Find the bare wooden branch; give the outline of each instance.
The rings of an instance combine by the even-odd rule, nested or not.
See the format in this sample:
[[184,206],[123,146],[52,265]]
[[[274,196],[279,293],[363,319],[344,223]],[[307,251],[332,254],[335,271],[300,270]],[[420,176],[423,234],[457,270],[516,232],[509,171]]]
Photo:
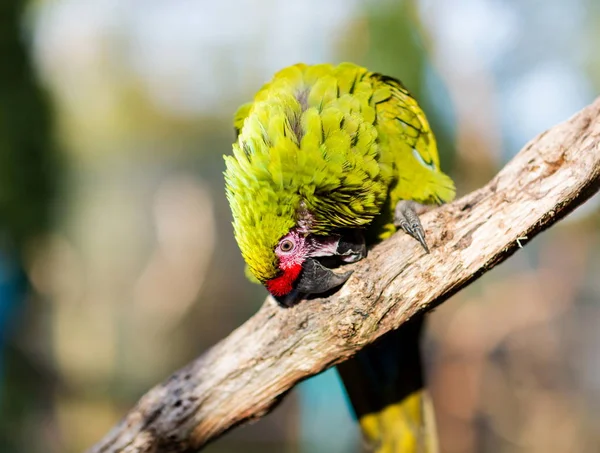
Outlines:
[[422,218],[431,250],[431,255],[425,255],[418,243],[403,234],[398,234],[373,249],[367,259],[358,263],[354,275],[336,294],[328,298],[305,301],[292,309],[281,309],[269,298],[256,315],[195,361],[149,391],[120,423],[89,452],[109,452],[192,452],[237,425],[263,416],[298,382],[348,358],[383,334],[399,326],[416,313],[434,307],[508,257],[536,235],[562,218],[598,190],[600,183],[600,98],[572,118],[535,138],[487,185],[450,204],[425,214]]

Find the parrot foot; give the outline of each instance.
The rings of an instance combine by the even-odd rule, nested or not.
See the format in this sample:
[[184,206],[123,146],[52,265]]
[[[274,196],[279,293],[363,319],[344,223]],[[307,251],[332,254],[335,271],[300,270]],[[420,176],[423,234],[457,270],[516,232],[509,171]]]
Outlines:
[[429,249],[425,239],[425,233],[417,214],[416,209],[419,205],[415,202],[411,200],[401,200],[396,206],[394,216],[394,225],[400,228],[419,242],[426,252],[429,253]]

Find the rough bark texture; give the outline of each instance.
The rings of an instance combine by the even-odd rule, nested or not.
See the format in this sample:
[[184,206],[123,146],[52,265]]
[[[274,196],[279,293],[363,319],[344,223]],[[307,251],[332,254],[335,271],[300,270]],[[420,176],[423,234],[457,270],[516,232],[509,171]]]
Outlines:
[[149,391],[120,423],[89,452],[192,452],[236,425],[263,416],[298,382],[346,359],[377,338],[400,325],[416,313],[432,308],[504,260],[539,233],[566,215],[598,190],[600,183],[600,99],[572,118],[535,138],[487,185],[450,204],[425,214],[422,219],[432,253],[426,256],[416,241],[401,233],[374,248],[366,259],[356,265],[354,275],[337,293],[328,298],[305,301],[290,309],[282,309],[269,298],[256,315],[195,361]]

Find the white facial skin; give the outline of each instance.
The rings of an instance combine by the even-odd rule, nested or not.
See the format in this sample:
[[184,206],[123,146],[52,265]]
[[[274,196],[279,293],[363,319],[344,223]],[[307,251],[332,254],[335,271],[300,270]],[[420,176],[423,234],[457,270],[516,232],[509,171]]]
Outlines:
[[275,253],[278,258],[280,269],[285,270],[302,264],[308,255],[309,249],[306,238],[294,231],[292,231],[280,240],[275,250]]
[[[350,277],[353,271],[334,273],[327,264],[312,257],[320,257],[324,258],[336,256],[343,262],[354,262],[366,256],[366,248],[364,243],[354,237],[347,238],[343,241],[339,235],[323,236],[305,235],[297,230],[292,230],[280,240],[274,251],[278,261],[278,266],[281,272],[275,277],[265,282],[265,285],[271,294],[284,306],[290,306],[296,303],[299,294],[318,294],[323,293],[341,285]],[[335,262],[331,262],[334,266],[337,267]]]
[[310,236],[306,237],[293,230],[282,238],[275,249],[275,253],[278,258],[280,269],[285,270],[295,266],[300,265],[309,257],[313,257],[332,256],[337,255],[337,247],[339,240],[339,236],[323,236],[325,237]]

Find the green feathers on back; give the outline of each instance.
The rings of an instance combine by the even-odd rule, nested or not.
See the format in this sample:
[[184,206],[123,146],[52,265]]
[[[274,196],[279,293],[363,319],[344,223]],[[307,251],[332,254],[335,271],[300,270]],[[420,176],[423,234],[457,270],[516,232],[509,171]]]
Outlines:
[[[225,156],[226,166],[225,176],[227,197],[232,210],[235,236],[251,273],[262,283],[278,274],[274,250],[280,238],[287,234],[291,228],[298,227],[305,233],[328,234],[339,228],[366,228],[388,203],[394,206],[399,199],[412,199],[422,202],[446,202],[454,196],[453,182],[440,171],[435,141],[423,113],[399,82],[367,71],[356,65],[346,63],[335,67],[328,65],[309,66],[300,64],[282,70],[256,94],[254,101],[241,107],[235,116],[235,127],[239,134],[231,156]],[[378,233],[382,238],[394,229],[385,224]]]

